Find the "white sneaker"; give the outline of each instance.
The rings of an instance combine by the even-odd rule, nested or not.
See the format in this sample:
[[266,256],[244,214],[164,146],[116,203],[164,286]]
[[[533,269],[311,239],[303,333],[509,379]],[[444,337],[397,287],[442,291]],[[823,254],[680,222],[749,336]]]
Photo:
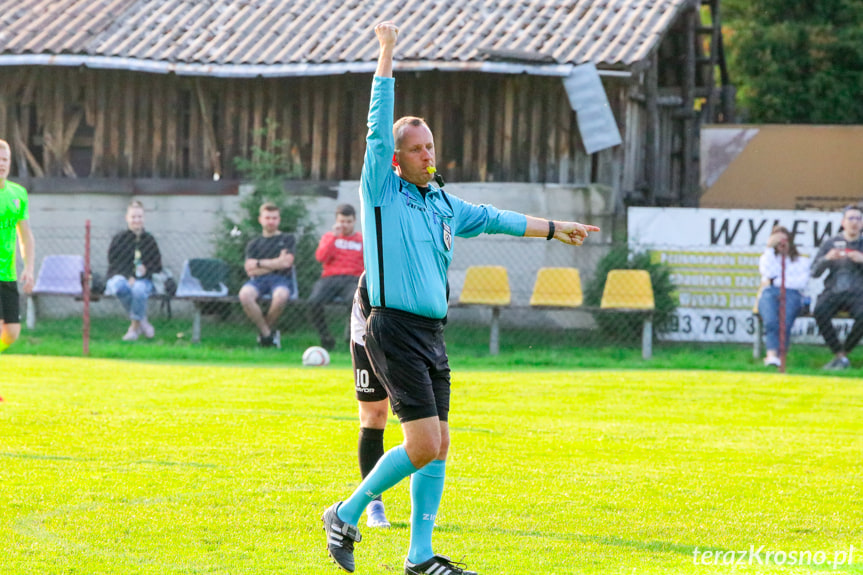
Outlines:
[[138,340],[139,336],[139,331],[136,329],[130,326],[126,333],[122,338],[122,341],[134,341]]
[[781,367],[781,361],[779,357],[773,356],[769,356],[764,358],[764,365],[767,366]]
[[151,339],[154,337],[155,331],[154,327],[149,322],[145,317],[144,319],[140,320],[140,325],[141,331],[146,338]]
[[388,528],[392,526],[387,519],[385,513],[383,501],[373,500],[367,508],[367,526],[371,528]]

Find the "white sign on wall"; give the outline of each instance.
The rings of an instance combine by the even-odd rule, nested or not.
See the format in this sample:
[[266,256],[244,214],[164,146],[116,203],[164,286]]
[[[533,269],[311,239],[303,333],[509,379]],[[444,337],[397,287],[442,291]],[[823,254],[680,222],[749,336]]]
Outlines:
[[[628,240],[631,251],[650,251],[653,261],[666,263],[672,269],[671,280],[678,287],[674,295],[678,308],[669,332],[663,334],[661,338],[676,341],[735,342],[751,342],[756,332],[756,324],[752,312],[760,281],[758,263],[774,224],[783,225],[795,235],[795,242],[802,254],[813,257],[824,240],[838,233],[842,215],[838,213],[778,210],[740,210],[673,208],[628,208]],[[822,342],[812,318],[798,318],[792,331],[792,341]],[[823,287],[823,278],[811,280],[807,293],[813,300]],[[841,337],[850,329],[850,320],[834,320]]]

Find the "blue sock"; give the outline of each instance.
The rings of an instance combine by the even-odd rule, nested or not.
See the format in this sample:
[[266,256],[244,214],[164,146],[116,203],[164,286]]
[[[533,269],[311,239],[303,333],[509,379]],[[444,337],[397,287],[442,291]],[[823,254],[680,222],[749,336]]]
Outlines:
[[337,514],[342,521],[356,526],[360,517],[368,504],[379,495],[417,470],[410,460],[403,445],[400,445],[387,451],[350,497],[339,506]]
[[432,549],[432,534],[436,517],[443,493],[445,474],[445,460],[434,460],[413,475],[411,481],[411,500],[412,504],[411,521],[410,548],[408,554],[408,559],[411,563],[416,564],[426,561],[434,556]]

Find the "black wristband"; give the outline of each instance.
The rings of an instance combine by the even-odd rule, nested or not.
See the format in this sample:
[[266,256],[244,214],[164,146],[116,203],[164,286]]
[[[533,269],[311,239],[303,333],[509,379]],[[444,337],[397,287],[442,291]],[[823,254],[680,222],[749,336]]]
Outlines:
[[549,241],[554,238],[555,232],[555,226],[553,221],[549,220],[548,222],[549,226],[549,230],[547,238],[548,242]]

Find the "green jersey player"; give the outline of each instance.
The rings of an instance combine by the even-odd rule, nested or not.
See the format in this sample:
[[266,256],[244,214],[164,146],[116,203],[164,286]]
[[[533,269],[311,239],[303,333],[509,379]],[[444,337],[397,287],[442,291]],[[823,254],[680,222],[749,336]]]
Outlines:
[[11,165],[11,150],[8,142],[0,139],[0,354],[18,339],[20,332],[20,318],[16,263],[16,239],[20,242],[24,268],[21,277],[24,293],[31,293],[34,284],[35,242],[29,223],[29,213],[28,196],[25,188],[18,184],[7,180]]

